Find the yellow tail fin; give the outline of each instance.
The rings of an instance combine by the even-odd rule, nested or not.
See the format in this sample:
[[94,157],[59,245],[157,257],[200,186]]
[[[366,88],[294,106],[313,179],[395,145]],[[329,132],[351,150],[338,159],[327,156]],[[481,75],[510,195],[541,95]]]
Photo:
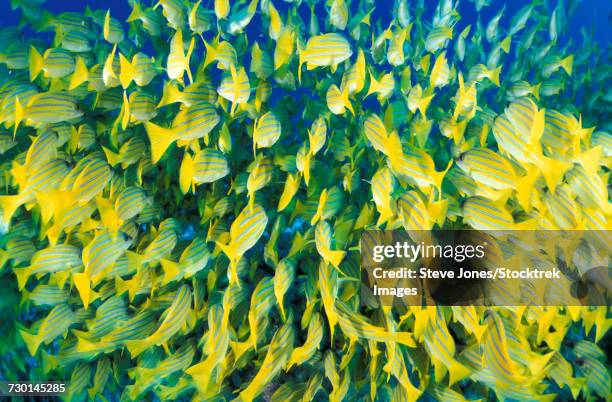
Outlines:
[[153,344],[147,340],[149,338],[142,340],[129,340],[125,342],[125,344],[129,351],[132,358],[134,358],[143,352]]
[[185,69],[190,83],[193,83],[193,78],[192,74],[190,70],[190,60],[195,44],[195,40],[192,36],[189,46],[185,59],[184,63],[185,65]]
[[41,338],[37,335],[30,334],[29,332],[20,329],[19,332],[25,343],[31,356],[35,356],[36,353],[41,343]]
[[0,196],[0,205],[2,225],[8,227],[11,219],[17,209],[23,204],[23,200],[22,196],[18,195],[8,195],[6,196]]
[[205,52],[206,53],[204,63],[202,68],[205,69],[208,65],[216,60],[217,60],[217,50],[206,42],[204,40]]
[[14,181],[21,190],[25,185],[27,177],[27,171],[25,165],[21,165],[16,161],[12,161],[12,167],[10,171]]
[[471,374],[471,371],[466,367],[457,361],[453,361],[448,369],[449,375],[449,386],[450,386],[463,379],[467,377]]
[[195,176],[195,165],[194,160],[191,155],[186,152],[184,155],[183,160],[181,164],[179,176],[179,180],[181,192],[184,194],[188,193],[193,187],[195,192],[194,174]]
[[572,55],[565,57],[561,62],[561,67],[567,74],[571,76],[572,75],[574,56]]
[[374,76],[371,71],[369,71],[370,83],[366,97],[374,93],[378,93],[380,89],[381,85]]
[[431,101],[435,95],[436,94],[430,94],[432,95],[422,97],[422,98],[417,101],[417,107],[418,109],[421,113],[424,118],[426,116],[426,112]]
[[143,16],[142,8],[138,2],[139,1],[134,1],[132,11],[126,20],[126,22],[132,22],[137,20]]
[[87,309],[90,301],[91,293],[91,289],[90,284],[91,286],[90,275],[87,273],[74,273],[73,276],[73,280],[76,287],[78,291],[82,301],[85,309]]
[[162,258],[160,262],[164,273],[164,277],[162,283],[162,285],[168,284],[170,282],[179,275],[180,271],[180,264],[176,262],[165,259]]
[[597,175],[602,156],[602,149],[601,144],[588,150],[582,153],[575,157],[574,162],[579,164],[582,166],[589,177],[593,177]]
[[500,82],[499,77],[501,70],[502,67],[500,66],[490,71],[489,72],[489,80],[499,87],[500,86]]
[[345,86],[343,90],[341,92],[341,97],[343,101],[344,106],[350,111],[354,117],[355,113],[349,98],[348,87],[349,86]]
[[121,112],[121,125],[123,130],[126,130],[129,124],[131,116],[129,102],[126,91],[124,89],[123,96],[123,100]]
[[324,259],[325,259],[335,267],[338,269],[342,261],[346,254],[346,252],[341,250],[326,250],[325,252]]
[[76,57],[76,64],[75,71],[73,72],[69,86],[69,91],[77,87],[84,82],[86,82],[89,78],[88,76],[89,72],[86,65],[84,61],[81,57]]
[[170,128],[165,128],[161,127],[147,121],[144,125],[150,140],[151,146],[152,161],[154,165],[159,161],[168,148],[176,139],[174,135],[174,131]]
[[43,57],[37,50],[34,46],[30,46],[29,61],[30,81],[34,81],[41,71],[43,67]]
[[25,109],[22,105],[17,96],[15,99],[15,113],[14,132],[13,139],[15,139],[18,128],[25,115]]
[[302,66],[305,62],[304,59],[306,55],[306,50],[302,48],[300,41],[298,39],[297,48],[299,61],[298,66],[298,82],[302,83],[301,82],[301,74]]
[[544,369],[554,354],[556,352],[550,352],[544,355],[532,356],[529,363],[529,370],[533,375],[537,375],[541,373]]
[[123,54],[119,53],[120,61],[120,70],[119,79],[122,86],[125,90],[129,85],[134,77],[134,69],[131,63]]
[[542,156],[538,162],[541,172],[545,179],[547,186],[551,192],[554,192],[557,184],[561,179],[569,167],[571,167],[571,164],[563,161],[556,160],[543,156]]
[[25,268],[13,268],[13,271],[17,278],[19,290],[23,290],[31,274],[31,270],[29,266]]
[[102,147],[104,152],[106,156],[108,163],[113,167],[121,162],[120,154],[114,152],[107,148],[103,146]]
[[540,90],[542,83],[538,83],[532,87],[532,92],[534,96],[537,100],[540,100]]
[[500,47],[504,52],[504,53],[508,54],[510,49],[511,43],[511,35],[508,35],[502,42],[500,46]]
[[155,108],[160,108],[169,104],[177,102],[182,102],[182,93],[175,84],[171,82],[168,82],[164,85],[162,97],[159,103]]

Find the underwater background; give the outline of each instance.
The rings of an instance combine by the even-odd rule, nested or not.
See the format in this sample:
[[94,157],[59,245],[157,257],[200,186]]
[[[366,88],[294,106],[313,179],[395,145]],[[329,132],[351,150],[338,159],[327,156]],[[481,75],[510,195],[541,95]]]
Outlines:
[[[610,304],[594,306],[393,306],[366,305],[360,292],[359,238],[367,229],[581,230],[607,232],[612,226],[609,192],[612,163],[612,67],[609,53],[612,36],[612,1],[399,0],[395,1],[163,0],[158,3],[126,1],[2,0],[0,8],[0,381],[66,381],[68,391],[59,398],[69,401],[167,400],[252,401],[610,400]],[[610,262],[610,245],[595,238],[590,244],[567,242],[530,259],[549,263],[562,255],[576,272],[579,260]],[[500,259],[512,259],[513,250],[499,242]],[[522,296],[533,289],[512,289]]]

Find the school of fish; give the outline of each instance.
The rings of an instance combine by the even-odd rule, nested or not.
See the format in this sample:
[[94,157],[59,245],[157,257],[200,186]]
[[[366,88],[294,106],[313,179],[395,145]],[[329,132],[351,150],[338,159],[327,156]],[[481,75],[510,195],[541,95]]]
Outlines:
[[[129,1],[130,16],[122,21],[109,9],[50,14],[41,0],[13,0],[21,16],[19,25],[0,28],[0,380],[60,380],[68,383],[64,400],[336,401],[611,400],[609,358],[605,345],[612,318],[609,307],[365,307],[360,299],[359,238],[365,229],[473,228],[480,230],[609,230],[612,210],[608,192],[612,165],[612,72],[609,55],[585,28],[580,39],[566,36],[579,0],[527,0],[511,15],[502,1],[464,0],[460,5],[478,13],[497,8],[494,18],[462,19],[459,0],[397,0],[388,3],[371,0],[190,0]],[[585,259],[597,254],[597,243],[589,249],[574,249]]]

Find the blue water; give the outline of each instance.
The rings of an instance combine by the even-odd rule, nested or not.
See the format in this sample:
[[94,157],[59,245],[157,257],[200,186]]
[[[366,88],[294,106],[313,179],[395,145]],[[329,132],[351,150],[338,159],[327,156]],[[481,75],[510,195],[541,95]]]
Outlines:
[[[604,50],[608,47],[612,39],[612,0],[584,0],[579,2],[575,14],[568,24],[569,36],[581,42],[580,31],[583,27],[594,31],[594,38]],[[87,4],[93,9],[111,9],[112,16],[120,20],[125,20],[131,11],[131,7],[128,0],[47,0],[43,8],[54,14],[66,11],[72,11],[83,12]],[[513,15],[522,7],[531,1],[493,0],[490,6],[484,8],[480,13],[481,20],[485,25],[498,11],[505,3],[506,7],[505,15],[500,23],[501,27],[506,27]],[[13,25],[19,23],[19,12],[11,10],[11,2],[7,0],[0,0],[0,26]],[[376,12],[373,17],[374,21],[379,18],[383,21],[383,27],[390,20],[394,1],[377,1]],[[478,16],[473,3],[467,0],[461,0],[459,10],[465,23],[472,23],[478,20]],[[274,4],[281,10],[292,5],[280,0],[275,0]],[[300,14],[309,15],[308,5],[303,1],[300,10]],[[435,1],[431,0],[425,0],[429,13],[433,12]],[[558,3],[553,0],[546,0],[551,9]],[[143,0],[141,4],[146,5],[147,1]],[[322,7],[317,11],[324,12]],[[212,7],[212,0],[208,1]],[[25,2],[29,0],[17,0]]]

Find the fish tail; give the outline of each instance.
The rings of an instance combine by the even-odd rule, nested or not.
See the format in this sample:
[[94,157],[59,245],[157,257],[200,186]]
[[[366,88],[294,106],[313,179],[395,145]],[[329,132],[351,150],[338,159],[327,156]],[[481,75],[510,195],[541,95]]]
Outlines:
[[350,111],[354,117],[355,113],[349,98],[349,93],[348,86],[349,85],[345,86],[341,92],[341,97],[343,101],[344,106]]
[[8,252],[5,250],[0,249],[0,270],[2,269],[5,264],[8,260]]
[[37,201],[41,216],[41,219],[44,224],[48,223],[54,215],[57,216],[59,207],[56,204],[54,198],[55,194],[42,192],[40,192],[35,194],[36,201]]
[[435,171],[435,168],[432,173],[432,177],[434,182],[434,186],[438,189],[438,193],[440,197],[442,193],[441,188],[442,182],[445,176],[451,167],[453,163],[453,160],[450,160],[446,167],[444,171],[440,172]]
[[534,356],[530,357],[529,368],[530,372],[534,375],[538,375],[538,374],[542,373],[548,363],[555,352],[550,352],[544,355]]
[[327,250],[325,258],[335,267],[338,268],[340,265],[342,261],[345,256],[346,252],[342,250]]
[[570,389],[572,396],[577,400],[582,388],[586,381],[586,378],[582,377],[574,377],[569,380],[568,386]]
[[38,334],[36,335],[31,334],[25,330],[19,329],[19,332],[25,343],[31,356],[35,356],[36,353],[42,341]]
[[504,53],[508,54],[510,49],[511,43],[511,35],[508,35],[501,44],[500,48],[504,51]]
[[50,354],[43,350],[42,353],[42,364],[43,370],[45,374],[57,368],[59,364],[59,359],[55,356]]
[[473,330],[473,332],[478,342],[479,343],[480,343],[486,329],[487,329],[487,325],[476,325]]
[[502,67],[500,66],[490,71],[489,72],[489,80],[499,87],[500,86],[500,82],[499,77],[501,70]]
[[18,97],[16,97],[15,100],[15,113],[14,132],[13,139],[15,139],[17,130],[19,125],[23,119],[25,114],[25,109],[20,102]]
[[547,186],[551,192],[554,192],[557,184],[563,176],[566,170],[570,167],[569,163],[542,156],[538,162],[539,167],[541,172],[545,179]]
[[0,226],[4,226],[8,227],[11,219],[17,208],[23,204],[23,200],[22,196],[18,195],[9,195],[5,196],[0,196],[0,208],[2,213],[1,218]]
[[185,372],[193,378],[196,385],[201,394],[205,394],[208,388],[209,382],[211,375],[211,368],[207,360],[205,360],[188,368]]
[[525,176],[518,178],[516,185],[517,196],[517,200],[523,209],[527,212],[531,210],[530,201],[533,184],[539,175],[538,169],[532,166],[527,168],[527,172]]
[[232,261],[237,258],[234,248],[230,242],[226,245],[222,243],[218,242],[216,242],[216,243],[224,254]]
[[19,188],[22,189],[25,185],[27,177],[27,171],[25,165],[22,165],[16,161],[13,161],[12,166],[10,172],[14,180]]
[[424,118],[426,116],[426,112],[430,103],[434,96],[434,94],[430,94],[432,95],[422,97],[422,98],[417,101],[417,107],[418,109],[421,113]]
[[571,55],[569,56],[568,56],[562,60],[560,65],[566,73],[570,76],[572,75],[574,56],[572,55]]
[[298,41],[297,47],[299,63],[298,64],[298,82],[302,83],[301,82],[301,74],[302,66],[305,61],[304,61],[306,54],[306,50],[302,48],[300,41]]
[[26,267],[24,268],[13,268],[13,271],[17,278],[19,290],[23,290],[31,274],[31,269],[30,267]]
[[312,155],[309,151],[304,158],[304,166],[303,164],[304,171],[304,178],[306,186],[308,186],[310,177],[310,168]]
[[598,173],[599,166],[601,162],[602,152],[602,147],[599,145],[581,153],[575,157],[574,162],[580,164],[586,172],[590,177],[596,176]]
[[87,309],[90,301],[91,295],[91,281],[89,273],[77,273],[73,274],[73,281],[78,291],[82,301],[85,309]]
[[181,192],[184,194],[188,193],[194,186],[195,165],[193,157],[186,152],[184,155],[182,163],[181,163],[179,180]]
[[380,89],[381,84],[380,84],[374,76],[371,71],[369,71],[370,83],[366,97],[374,93],[377,93]]
[[448,368],[449,376],[449,386],[450,386],[463,379],[467,377],[471,374],[471,371],[466,367],[454,359],[451,364]]
[[166,284],[170,282],[179,275],[180,271],[180,267],[179,263],[161,258],[161,265],[164,272],[163,284]]
[[430,216],[436,223],[441,226],[445,220],[448,207],[448,200],[438,200],[440,201],[430,202],[427,208]]
[[37,50],[34,46],[30,46],[29,59],[30,81],[34,81],[39,74],[42,70],[43,66],[43,57]]
[[125,341],[125,345],[128,349],[132,358],[134,358],[143,352],[148,348],[150,347],[152,343],[150,342],[148,338],[147,339],[139,340],[131,340]]
[[69,91],[77,87],[81,84],[89,79],[89,72],[85,63],[83,59],[79,55],[76,59],[76,64],[75,71],[73,72],[69,86]]
[[120,72],[119,76],[121,85],[125,90],[129,85],[135,76],[134,68],[131,63],[123,54],[119,53],[120,61]]
[[142,9],[138,1],[135,0],[133,3],[133,7],[131,12],[126,21],[127,22],[132,22],[142,17],[143,13]]
[[398,332],[393,334],[395,340],[399,343],[406,346],[411,347],[416,347],[416,344],[412,333],[408,332]]
[[178,87],[169,82],[164,85],[162,97],[156,108],[160,108],[166,105],[182,101],[182,94]]
[[211,63],[217,59],[217,53],[216,49],[211,46],[205,41],[204,40],[205,52],[206,53],[203,67],[204,69]]
[[123,101],[121,110],[120,115],[121,121],[121,125],[123,130],[127,129],[130,119],[130,109],[129,102],[126,91],[124,89],[123,96]]
[[193,77],[190,68],[190,59],[194,49],[195,43],[195,39],[196,38],[192,37],[189,45],[187,53],[185,57],[184,64],[187,74],[190,83],[193,83]]
[[151,148],[152,160],[153,164],[156,164],[166,151],[171,144],[176,140],[173,130],[170,128],[165,128],[161,127],[149,122],[144,123],[151,144]]
[[535,98],[538,100],[540,99],[540,90],[542,83],[537,83],[539,84],[534,85],[532,89],[532,92]]
[[109,164],[114,167],[116,165],[121,162],[120,155],[120,154],[114,152],[107,148],[103,146],[102,147],[105,155]]

